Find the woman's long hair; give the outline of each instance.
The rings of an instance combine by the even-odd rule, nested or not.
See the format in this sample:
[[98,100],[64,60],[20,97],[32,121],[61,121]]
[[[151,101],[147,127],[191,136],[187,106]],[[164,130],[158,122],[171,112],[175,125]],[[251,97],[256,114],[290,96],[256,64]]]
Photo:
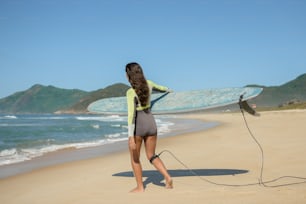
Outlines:
[[135,91],[138,97],[142,107],[148,105],[148,100],[150,93],[149,88],[142,69],[140,65],[137,63],[133,62],[126,65],[126,71],[128,79],[132,87]]

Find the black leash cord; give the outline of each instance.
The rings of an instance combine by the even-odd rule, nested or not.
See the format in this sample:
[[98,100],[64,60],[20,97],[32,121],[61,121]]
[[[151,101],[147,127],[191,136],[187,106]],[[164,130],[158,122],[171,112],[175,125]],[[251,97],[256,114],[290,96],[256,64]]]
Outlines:
[[[179,163],[187,170],[192,174],[202,180],[211,184],[220,186],[235,187],[252,186],[257,185],[261,185],[265,187],[278,187],[294,185],[299,184],[306,183],[306,177],[290,176],[282,176],[275,179],[270,180],[266,181],[263,181],[264,158],[264,153],[263,149],[261,145],[251,131],[247,122],[243,109],[240,106],[240,108],[244,121],[245,124],[250,136],[257,145],[260,150],[261,156],[261,165],[260,169],[259,182],[256,183],[238,184],[237,185],[233,184],[218,183],[205,178],[199,175],[185,164],[170,151],[169,150],[165,150],[161,151],[158,155],[159,156],[165,152],[169,154]],[[300,181],[288,183],[276,185],[272,184],[284,178],[296,179]]]

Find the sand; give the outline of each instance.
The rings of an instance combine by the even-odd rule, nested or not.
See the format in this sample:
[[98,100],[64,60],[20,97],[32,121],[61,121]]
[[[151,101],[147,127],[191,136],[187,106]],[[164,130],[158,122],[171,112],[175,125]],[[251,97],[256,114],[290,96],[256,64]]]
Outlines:
[[[301,110],[292,111],[262,112],[260,117],[254,117],[246,114],[246,119],[253,134],[261,145],[264,151],[264,166],[261,178],[261,152],[249,133],[240,113],[212,114],[200,114],[184,115],[183,117],[198,119],[208,121],[218,121],[222,124],[208,130],[159,139],[157,151],[170,150],[180,162],[175,159],[168,152],[164,152],[161,156],[174,180],[174,189],[169,190],[164,188],[163,178],[153,168],[142,153],[142,162],[144,173],[145,192],[138,194],[128,192],[135,187],[135,181],[132,175],[128,151],[123,151],[96,158],[64,163],[43,168],[26,173],[6,178],[0,180],[0,203],[7,204],[38,204],[91,203],[210,203],[279,203],[306,203],[306,179],[284,178],[275,182],[260,184],[260,180],[266,182],[284,176],[306,177],[306,110]],[[192,174],[186,166],[194,172]],[[298,184],[292,184],[297,182],[305,182]],[[240,185],[234,187],[229,185]]]

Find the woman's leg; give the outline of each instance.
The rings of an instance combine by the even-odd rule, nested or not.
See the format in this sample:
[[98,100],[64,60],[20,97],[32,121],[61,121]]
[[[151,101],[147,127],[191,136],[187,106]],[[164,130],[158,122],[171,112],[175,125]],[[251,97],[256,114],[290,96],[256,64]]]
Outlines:
[[130,146],[129,148],[131,159],[131,163],[134,174],[136,180],[137,186],[130,192],[142,192],[144,191],[144,187],[142,177],[142,167],[140,161],[140,153],[142,142],[142,137],[138,136],[135,136],[136,149],[132,149]]
[[[173,188],[173,183],[172,179],[167,170],[161,159],[158,157],[156,157],[152,162],[152,163],[157,170],[164,176],[166,183],[166,188]],[[148,136],[144,138],[145,144],[145,146],[146,154],[149,161],[155,154],[156,145],[157,141],[157,136]]]

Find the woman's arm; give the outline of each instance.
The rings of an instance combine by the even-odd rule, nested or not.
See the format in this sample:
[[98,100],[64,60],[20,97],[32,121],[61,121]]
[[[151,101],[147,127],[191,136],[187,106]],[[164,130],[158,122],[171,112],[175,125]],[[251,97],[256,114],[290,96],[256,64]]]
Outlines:
[[159,85],[150,80],[147,80],[149,86],[151,86],[153,90],[157,90],[162,92],[166,92],[169,91],[170,93],[170,89],[169,88],[165,86]]
[[135,124],[136,108],[135,99],[136,95],[135,91],[131,88],[126,92],[127,99],[128,115],[128,137],[134,137],[135,128]]
[[136,96],[135,92],[131,87],[126,93],[127,98],[128,112],[128,133],[129,147],[133,150],[137,149],[136,148],[136,145],[134,137],[135,127],[136,108],[135,98]]

